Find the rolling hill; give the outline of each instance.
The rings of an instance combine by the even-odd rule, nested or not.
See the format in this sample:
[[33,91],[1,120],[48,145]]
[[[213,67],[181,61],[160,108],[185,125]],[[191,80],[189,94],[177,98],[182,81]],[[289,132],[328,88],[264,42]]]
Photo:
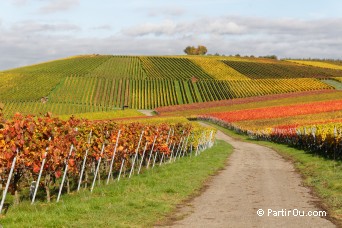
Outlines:
[[229,99],[295,92],[319,90],[329,90],[339,86],[342,78],[342,70],[338,64],[320,64],[302,61],[282,61],[259,58],[247,58],[208,56],[122,56],[100,55],[81,55],[4,71],[0,71],[0,103],[2,103],[5,116],[11,116],[16,112],[31,114],[45,113],[49,111],[58,115],[79,113],[108,111],[126,106],[133,109],[152,109],[165,106],[224,100]]

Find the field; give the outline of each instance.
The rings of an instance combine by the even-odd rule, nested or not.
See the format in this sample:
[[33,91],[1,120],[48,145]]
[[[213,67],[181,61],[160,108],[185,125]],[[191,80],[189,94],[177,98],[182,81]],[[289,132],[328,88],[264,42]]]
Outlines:
[[[59,202],[65,181],[67,182],[67,193],[90,187],[91,193],[97,182],[106,181],[107,185],[114,177],[118,182],[122,176],[126,176],[130,178],[132,174],[140,173],[140,170],[171,163],[186,156],[197,156],[204,150],[213,145],[215,129],[205,128],[185,120],[177,119],[175,123],[155,120],[143,123],[136,122],[122,123],[111,121],[90,121],[86,119],[79,119],[72,117],[66,121],[53,117],[49,114],[38,118],[16,114],[12,119],[2,123],[2,129],[0,129],[0,172],[1,180],[7,180],[0,207],[0,214],[3,208],[7,190],[14,196],[14,204],[16,205],[23,200],[35,201],[37,191],[29,193],[31,198],[27,199],[28,189],[38,189],[42,184],[45,194],[40,191],[36,198],[46,199],[47,203],[54,199]],[[55,192],[58,187],[59,193]]]
[[226,100],[210,102],[206,102],[195,104],[180,105],[174,106],[162,107],[155,109],[160,115],[171,116],[180,115],[185,116],[189,116],[209,113],[218,112],[233,111],[274,106],[278,106],[296,104],[304,104],[308,102],[323,101],[332,101],[341,99],[342,92],[333,90],[322,90],[320,91],[313,91],[294,93],[280,94],[237,99]]
[[[341,119],[341,106],[342,70],[339,62],[292,60],[283,61],[271,59],[210,56],[119,56],[86,55],[72,57],[0,72],[0,100],[4,117],[9,119],[17,112],[25,114],[41,115],[48,112],[66,119],[70,115],[94,119],[121,118],[128,120],[133,116],[142,122],[141,114],[136,109],[155,109],[159,115],[173,117],[177,116],[188,117],[213,118],[225,122],[248,132],[273,134],[279,128],[294,128],[319,124],[339,123]],[[132,111],[121,112],[117,110],[125,108]]]
[[[75,227],[82,227],[86,224],[87,227],[150,227],[161,219],[166,214],[172,212],[177,205],[188,198],[188,196],[199,190],[206,179],[224,166],[228,154],[232,153],[232,147],[228,144],[220,141],[216,147],[209,150],[202,154],[203,158],[197,157],[183,159],[178,162],[153,169],[146,170],[141,174],[130,179],[124,178],[118,182],[108,185],[102,184],[101,187],[95,188],[92,194],[83,189],[77,194],[66,195],[62,197],[61,204],[49,203],[38,203],[31,205],[27,202],[23,202],[19,206],[11,208],[5,216],[1,218],[1,225],[8,227],[25,227],[29,224],[36,227],[66,227],[70,226]],[[57,214],[59,219],[55,219]]]
[[156,112],[162,116],[184,116],[204,120],[208,120],[249,135],[250,137],[284,143],[333,159],[342,159],[341,147],[342,133],[341,122],[342,124],[342,92],[334,90],[323,90],[319,91],[315,91],[273,95],[229,100],[182,105],[156,108]]
[[[17,112],[36,115],[50,111],[57,115],[64,115],[88,112],[110,111],[126,106],[133,109],[152,109],[167,106],[240,98],[307,91],[334,89],[334,85],[339,86],[342,75],[341,70],[308,65],[294,62],[252,58],[222,57],[160,56],[117,56],[85,55],[72,57],[0,72],[0,103],[4,105],[3,112],[6,117],[11,117]],[[336,81],[333,85],[322,80],[327,78]]]
[[[21,201],[28,203],[32,199],[28,196],[31,182],[38,181],[37,200],[50,202],[77,192],[80,187],[93,191],[94,187],[121,177],[129,177],[140,171],[147,171],[152,166],[160,166],[172,163],[179,158],[190,159],[213,145],[215,129],[203,127],[189,120],[208,121],[245,135],[251,139],[284,144],[338,164],[342,159],[342,70],[340,62],[331,61],[277,60],[261,58],[214,56],[135,56],[83,55],[4,71],[0,72],[0,175],[2,188],[12,194],[6,201],[16,205]],[[342,190],[341,186],[333,182],[327,189],[334,188],[339,195]],[[140,112],[145,109],[149,112],[155,111],[155,116],[147,117]],[[336,213],[341,202],[329,203]],[[4,183],[13,176],[12,182]]]
[[305,64],[299,65],[299,62],[292,62],[287,63],[281,62],[276,61],[272,63],[254,62],[233,61],[229,61],[225,60],[224,63],[236,70],[242,73],[248,77],[255,79],[264,78],[328,78],[336,76],[341,76],[342,70],[341,68],[331,69],[329,68],[325,69],[320,67],[316,65],[311,65],[309,66]]
[[311,61],[295,60],[287,60],[290,62],[296,63],[304,65],[318,67],[325,68],[329,69],[342,70],[342,66],[340,64],[325,62],[315,61]]

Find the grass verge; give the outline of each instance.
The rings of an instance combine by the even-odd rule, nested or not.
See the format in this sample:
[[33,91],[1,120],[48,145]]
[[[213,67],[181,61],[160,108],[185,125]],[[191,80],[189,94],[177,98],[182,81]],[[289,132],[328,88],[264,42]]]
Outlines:
[[150,227],[157,222],[164,219],[168,215],[181,203],[199,191],[208,177],[224,167],[226,163],[227,158],[232,151],[232,147],[223,141],[217,141],[213,147],[201,153],[201,155],[196,157],[187,157],[170,164],[164,164],[163,166],[147,170],[138,176],[134,176],[130,179],[124,178],[117,182],[108,185],[96,186],[92,194],[87,190],[67,195],[62,195],[62,200],[58,203],[45,204],[41,203],[31,206],[29,202],[23,202],[19,206],[11,208],[0,220],[1,225],[5,227]]
[[226,134],[236,139],[254,143],[268,147],[276,151],[286,159],[292,161],[297,171],[302,175],[305,185],[311,188],[314,194],[321,198],[323,202],[319,206],[328,211],[331,219],[342,227],[342,161],[335,161],[326,159],[286,145],[269,142],[250,139],[248,136],[239,134],[233,131],[211,123],[205,122],[208,124],[220,130]]
[[76,117],[77,118],[83,118],[91,120],[104,120],[117,118],[136,117],[141,117],[145,116],[145,115],[138,111],[133,109],[126,109],[124,110],[117,110],[102,112],[94,112],[84,113],[80,113],[69,115],[60,115],[59,118],[61,118],[63,120],[67,120],[72,116]]

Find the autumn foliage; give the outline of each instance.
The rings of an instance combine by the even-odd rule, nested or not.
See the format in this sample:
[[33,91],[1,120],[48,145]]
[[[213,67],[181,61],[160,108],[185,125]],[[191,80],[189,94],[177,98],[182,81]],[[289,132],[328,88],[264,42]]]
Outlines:
[[[112,121],[92,121],[70,118],[67,122],[53,117],[49,113],[42,117],[26,116],[17,113],[11,120],[2,122],[2,127],[0,130],[0,175],[3,185],[7,179],[11,165],[15,156],[17,157],[14,173],[11,184],[11,192],[12,194],[19,189],[20,183],[27,183],[30,181],[20,181],[23,177],[29,180],[36,180],[41,167],[42,161],[46,153],[46,161],[43,171],[44,180],[43,184],[47,190],[50,186],[56,184],[56,179],[60,178],[64,171],[66,164],[68,164],[68,176],[70,180],[79,178],[83,160],[87,150],[88,154],[86,161],[86,172],[90,172],[101,157],[103,164],[103,173],[108,173],[108,166],[114,153],[114,149],[117,139],[118,143],[113,172],[117,172],[119,166],[123,159],[129,168],[133,155],[137,152],[142,155],[145,144],[147,150],[159,159],[164,154],[165,158],[170,155],[169,143],[179,144],[181,137],[184,137],[192,132],[196,135],[192,125],[184,123],[172,124],[143,124],[139,123],[119,124]],[[142,133],[142,138],[141,143],[137,151],[138,143]],[[194,136],[191,143],[195,145],[196,141]],[[155,140],[155,144],[152,152],[152,145]],[[120,130],[120,136],[118,141],[118,134]],[[105,150],[101,153],[103,145]],[[73,144],[73,150],[70,149]]]
[[210,116],[226,121],[231,122],[235,122],[245,120],[250,120],[263,119],[284,117],[302,115],[335,111],[342,110],[342,100],[335,100],[337,101],[332,101],[316,102],[303,104],[282,106],[271,107],[252,109],[218,113],[211,113]]

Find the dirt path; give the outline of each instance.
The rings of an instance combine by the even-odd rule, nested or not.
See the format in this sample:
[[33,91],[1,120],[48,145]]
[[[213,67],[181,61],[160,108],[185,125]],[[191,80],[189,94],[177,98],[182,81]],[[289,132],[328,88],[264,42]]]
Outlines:
[[145,109],[147,110],[138,110],[138,111],[147,116],[153,116],[153,112],[155,112],[153,110],[149,110]]
[[[295,171],[292,164],[286,161],[274,151],[268,148],[254,144],[238,141],[218,131],[217,138],[222,139],[233,145],[235,151],[230,157],[228,166],[216,176],[213,179],[206,190],[187,205],[181,208],[177,215],[183,215],[184,219],[174,222],[171,227],[268,227],[336,227],[332,222],[320,217],[294,216],[292,215],[297,212],[293,209],[298,209],[300,213],[312,211],[321,211],[315,205],[317,199],[312,196],[309,189],[302,186],[301,182],[301,178]],[[268,209],[279,211],[278,216],[268,215]],[[263,216],[257,216],[258,209],[263,209],[265,213]],[[284,212],[280,212],[283,208]]]

